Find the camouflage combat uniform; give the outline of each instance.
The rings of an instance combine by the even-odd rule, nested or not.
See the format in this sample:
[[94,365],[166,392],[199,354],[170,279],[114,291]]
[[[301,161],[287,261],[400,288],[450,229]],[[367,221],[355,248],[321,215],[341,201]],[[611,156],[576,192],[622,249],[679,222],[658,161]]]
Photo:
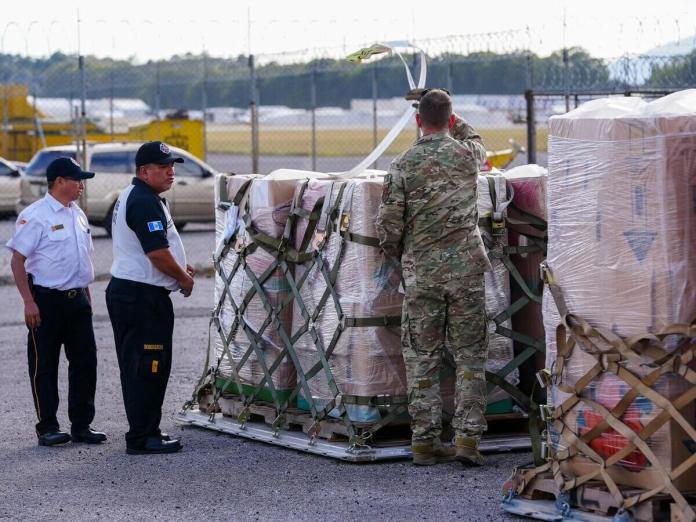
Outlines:
[[446,348],[456,363],[455,411],[452,423],[457,435],[477,442],[486,427],[484,415],[486,389],[484,371],[487,354],[487,337],[483,272],[491,269],[478,228],[477,191],[477,170],[487,157],[480,136],[461,118],[457,117],[456,125],[449,131],[423,136],[408,150],[393,161],[385,181],[377,225],[382,247],[387,255],[401,258],[406,293],[403,308],[402,342],[409,389],[409,412],[412,418],[413,443],[430,443],[441,436],[442,401],[439,376]]

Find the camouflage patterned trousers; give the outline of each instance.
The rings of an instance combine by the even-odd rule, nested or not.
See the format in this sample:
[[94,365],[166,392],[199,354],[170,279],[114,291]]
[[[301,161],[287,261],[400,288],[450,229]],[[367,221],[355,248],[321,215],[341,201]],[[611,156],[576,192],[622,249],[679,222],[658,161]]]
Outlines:
[[456,434],[478,440],[487,427],[484,415],[486,404],[486,387],[484,371],[488,348],[485,308],[484,278],[483,274],[461,278],[444,284],[432,285],[418,283],[416,288],[407,288],[403,309],[402,346],[407,376],[413,442],[431,440],[440,437],[442,429],[442,398],[440,390],[440,374],[448,351],[456,365],[455,406],[452,424]]

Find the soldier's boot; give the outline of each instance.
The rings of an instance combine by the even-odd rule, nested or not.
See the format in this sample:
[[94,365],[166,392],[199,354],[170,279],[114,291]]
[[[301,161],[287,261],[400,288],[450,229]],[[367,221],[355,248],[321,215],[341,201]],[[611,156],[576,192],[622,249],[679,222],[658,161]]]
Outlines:
[[454,447],[450,447],[443,445],[441,441],[438,439],[432,442],[430,441],[421,441],[412,443],[413,463],[415,465],[427,466],[439,463],[455,461],[456,451]]
[[456,460],[457,460],[467,466],[478,467],[484,465],[484,458],[478,450],[478,443],[476,439],[472,438],[458,436],[455,438],[456,456]]

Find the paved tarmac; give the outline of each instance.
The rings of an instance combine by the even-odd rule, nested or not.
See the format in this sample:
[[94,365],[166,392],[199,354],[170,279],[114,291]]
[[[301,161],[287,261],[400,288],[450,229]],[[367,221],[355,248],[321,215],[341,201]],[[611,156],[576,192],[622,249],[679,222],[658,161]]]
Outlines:
[[[406,461],[368,464],[345,463],[196,428],[178,428],[171,417],[189,397],[202,369],[212,297],[213,279],[199,277],[192,298],[173,295],[176,314],[173,369],[164,406],[162,429],[184,439],[184,451],[170,456],[131,456],[125,454],[125,419],[112,334],[104,301],[105,280],[93,284],[95,333],[99,349],[98,385],[94,428],[108,432],[109,440],[100,446],[71,444],[58,448],[37,447],[34,431],[35,416],[27,373],[26,350],[26,329],[23,324],[21,299],[13,285],[0,286],[0,360],[4,361],[0,383],[2,437],[0,441],[0,520],[232,520],[249,521],[320,520],[324,521],[407,520],[514,520],[499,509],[501,487],[515,466],[529,462],[532,456],[527,452],[490,455],[483,469],[466,469],[455,463],[418,468]],[[62,356],[59,380],[60,397],[59,421],[69,430],[66,407],[67,389],[67,363]]]

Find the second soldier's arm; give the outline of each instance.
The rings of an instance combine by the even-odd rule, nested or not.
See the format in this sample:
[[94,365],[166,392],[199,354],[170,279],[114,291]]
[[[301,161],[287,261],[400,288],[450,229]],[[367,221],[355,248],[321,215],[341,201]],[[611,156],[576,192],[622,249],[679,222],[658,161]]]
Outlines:
[[405,213],[405,195],[403,175],[398,163],[392,163],[389,172],[384,181],[382,199],[379,210],[377,222],[377,228],[381,247],[385,253],[398,259],[402,254]]
[[458,141],[471,152],[478,162],[479,170],[481,166],[483,166],[487,159],[486,150],[481,137],[463,118],[455,114],[456,121],[454,125],[450,130],[450,134],[454,139]]

